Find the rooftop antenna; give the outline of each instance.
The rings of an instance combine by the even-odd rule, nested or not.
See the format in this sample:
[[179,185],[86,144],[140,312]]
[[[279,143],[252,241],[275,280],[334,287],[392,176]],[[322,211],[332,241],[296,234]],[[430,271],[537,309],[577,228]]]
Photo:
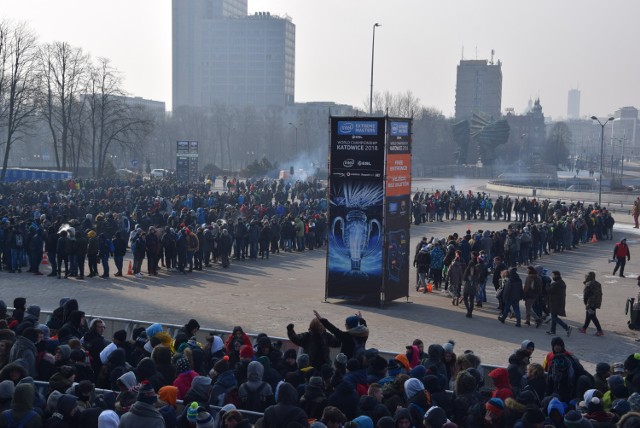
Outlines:
[[475,47],[475,58],[477,61],[478,57],[478,53],[477,44]]
[[494,59],[495,51],[493,48],[491,51],[491,56],[490,65],[493,65],[494,63]]
[[464,46],[462,46],[462,51],[461,60],[464,60]]

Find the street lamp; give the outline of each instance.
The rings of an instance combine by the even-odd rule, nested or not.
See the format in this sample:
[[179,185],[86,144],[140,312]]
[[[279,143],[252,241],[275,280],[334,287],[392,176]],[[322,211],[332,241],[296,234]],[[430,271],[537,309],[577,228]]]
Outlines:
[[378,27],[382,25],[378,23],[374,23],[373,26],[372,48],[371,70],[370,89],[370,105],[369,114],[372,115],[372,108],[373,88],[373,83],[374,63],[375,41],[375,35],[376,27]]
[[598,204],[600,208],[601,205],[602,186],[603,166],[604,144],[604,128],[609,121],[615,120],[615,117],[610,117],[603,123],[595,115],[590,117],[591,119],[597,121],[601,128],[601,145],[600,168],[599,192]]
[[298,127],[292,123],[290,122],[287,124],[295,129],[295,153],[297,156],[298,148]]

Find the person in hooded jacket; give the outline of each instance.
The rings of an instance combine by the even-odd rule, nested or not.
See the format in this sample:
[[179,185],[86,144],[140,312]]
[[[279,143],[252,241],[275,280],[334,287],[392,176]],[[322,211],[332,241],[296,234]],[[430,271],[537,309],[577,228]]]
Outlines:
[[438,344],[433,344],[428,347],[427,355],[428,353],[428,358],[424,359],[420,362],[421,365],[428,369],[434,366],[438,374],[446,376],[447,370],[445,364],[443,363],[443,359],[445,352],[443,346]]
[[211,390],[211,378],[207,376],[196,376],[191,383],[191,387],[183,399],[184,406],[187,407],[194,402],[203,403],[207,403],[209,399]]
[[34,328],[26,328],[22,336],[17,336],[16,341],[13,345],[10,352],[9,361],[12,363],[20,360],[22,365],[25,367],[28,375],[35,378],[37,376],[36,357],[37,353],[36,344],[39,340],[40,335],[39,331]]
[[460,427],[467,427],[472,428],[476,426],[472,423],[472,418],[470,414],[470,409],[476,407],[482,402],[479,394],[477,390],[477,384],[475,379],[471,374],[466,371],[461,371],[456,379],[455,392],[456,397],[453,404],[454,408],[453,421],[455,423]]
[[126,362],[126,355],[124,350],[120,348],[117,348],[108,356],[106,364],[103,365],[96,381],[96,386],[101,389],[118,390],[117,383],[117,379],[128,370]]
[[412,424],[416,428],[424,428],[423,419],[425,414],[431,406],[431,398],[428,392],[424,388],[424,386],[420,380],[412,378],[405,381],[404,388],[407,399],[408,405],[407,407],[411,415]]
[[171,384],[164,378],[162,373],[158,372],[155,363],[150,357],[146,357],[139,361],[136,367],[135,372],[137,380],[141,383],[147,381],[152,384],[152,385],[157,392],[161,387]]
[[397,375],[394,380],[383,385],[383,403],[387,408],[391,414],[395,414],[398,407],[406,407],[406,399],[404,391],[404,382],[410,377],[406,374],[402,373]]
[[[262,379],[264,374],[264,368],[262,364],[256,361],[249,362],[247,370],[247,381],[241,384],[238,389],[238,394],[240,401],[240,408],[247,410],[259,412],[263,412],[267,407],[273,403],[273,391],[270,385]],[[260,395],[255,401],[252,396],[256,394]],[[259,401],[260,404],[255,403]]]
[[164,419],[160,413],[155,407],[157,400],[157,395],[150,384],[142,384],[138,393],[137,400],[132,406],[130,410],[121,417],[119,428],[165,428]]
[[348,419],[352,419],[356,417],[357,408],[359,401],[359,396],[354,385],[344,379],[340,384],[337,385],[333,393],[328,398],[327,405],[335,407],[342,411]]
[[501,399],[504,401],[508,398],[513,397],[513,393],[511,385],[509,382],[509,374],[507,369],[501,367],[495,369],[491,371],[488,375],[493,381],[496,388],[491,394],[492,398],[496,397]]
[[328,402],[325,394],[323,381],[321,377],[317,376],[312,376],[306,386],[303,394],[299,402],[300,406],[311,419],[320,419],[324,410]]
[[94,230],[89,230],[87,233],[88,242],[87,240],[87,257],[88,263],[89,273],[88,277],[93,277],[98,276],[98,264],[99,242],[98,236]]
[[501,281],[503,308],[502,313],[497,319],[503,324],[509,313],[510,308],[513,311],[516,317],[516,327],[521,327],[521,318],[519,302],[522,298],[523,288],[522,281],[517,272],[517,268],[514,267],[508,270],[503,270],[501,275],[502,277]]
[[214,364],[211,376],[214,383],[211,390],[209,401],[209,405],[220,406],[224,405],[225,396],[228,392],[237,387],[237,382],[235,378],[233,370],[230,370],[228,358],[225,356]]
[[66,344],[70,339],[74,338],[81,339],[88,331],[86,324],[85,313],[79,310],[74,310],[69,316],[69,318],[58,332],[58,336],[61,343]]
[[308,354],[310,359],[310,364],[314,367],[319,368],[326,364],[331,364],[330,348],[335,348],[341,345],[340,340],[326,329],[319,318],[312,318],[307,332],[296,334],[293,323],[287,324],[287,334],[290,341],[295,344],[303,348],[303,353]]
[[21,426],[25,428],[39,428],[43,426],[41,416],[34,409],[35,390],[32,384],[26,383],[21,383],[16,386],[9,410],[5,410],[0,416],[0,428],[8,427]]
[[314,314],[320,321],[325,328],[334,335],[341,343],[341,347],[340,352],[346,355],[348,359],[356,357],[355,351],[359,349],[365,350],[367,340],[369,335],[369,330],[364,319],[362,317],[360,313],[346,318],[345,323],[346,331],[342,331],[325,318],[322,318],[318,312],[314,310]]
[[434,375],[426,375],[422,380],[425,390],[430,394],[431,400],[431,405],[438,406],[445,410],[445,413],[449,416],[453,415],[453,407],[454,395],[452,391],[449,391],[444,388],[439,378]]
[[271,385],[273,391],[275,389],[278,383],[283,378],[278,371],[271,367],[271,362],[269,358],[265,356],[261,356],[257,358],[258,362],[263,365],[264,371],[263,380]]
[[308,427],[308,419],[306,414],[298,405],[298,395],[296,389],[290,384],[284,382],[279,385],[277,392],[278,399],[276,404],[268,407],[265,411],[262,423],[262,428],[280,428],[285,427],[292,423],[299,424],[295,426]]
[[153,350],[151,354],[151,358],[155,364],[157,371],[162,374],[163,378],[167,383],[167,385],[171,385],[175,379],[177,375],[175,366],[171,362],[171,353],[170,349],[163,345],[158,345],[153,348]]

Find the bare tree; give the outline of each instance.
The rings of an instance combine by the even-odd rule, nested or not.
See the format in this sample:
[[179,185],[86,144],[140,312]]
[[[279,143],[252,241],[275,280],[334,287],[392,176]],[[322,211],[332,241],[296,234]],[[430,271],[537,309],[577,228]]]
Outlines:
[[88,107],[87,112],[90,118],[89,123],[92,166],[93,177],[99,177],[103,175],[110,151],[116,148],[124,150],[128,149],[136,153],[142,153],[143,149],[139,145],[151,133],[153,122],[147,118],[140,107],[127,103],[124,92],[121,88],[121,80],[118,72],[110,64],[108,59],[100,58],[97,63],[91,70],[87,92],[84,98]]
[[34,121],[35,117],[34,99],[36,86],[35,81],[35,64],[37,48],[35,35],[23,24],[11,25],[3,21],[0,25],[0,126],[6,127],[6,139],[2,142],[4,146],[4,156],[0,181],[5,179],[9,157],[13,144],[21,139],[21,134],[24,134]]
[[56,42],[42,46],[39,57],[40,93],[39,100],[39,109],[48,124],[52,139],[52,145],[58,169],[67,169],[67,155],[70,143],[70,130],[75,120],[80,120],[73,116],[74,110],[71,105],[78,100],[78,96],[84,89],[88,59],[80,48],[74,48],[65,42]]

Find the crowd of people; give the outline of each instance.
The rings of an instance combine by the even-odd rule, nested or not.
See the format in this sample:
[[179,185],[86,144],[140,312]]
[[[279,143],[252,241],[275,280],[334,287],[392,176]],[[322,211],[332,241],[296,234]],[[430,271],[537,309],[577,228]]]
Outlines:
[[[360,428],[523,427],[637,427],[640,422],[640,355],[632,354],[624,361],[598,362],[594,374],[586,370],[560,337],[552,337],[550,353],[535,356],[536,345],[526,339],[501,366],[490,371],[485,379],[480,356],[469,349],[457,354],[453,339],[443,344],[425,344],[421,339],[409,340],[405,350],[387,359],[376,349],[366,346],[371,331],[361,313],[347,317],[342,328],[316,312],[303,332],[291,324],[286,326],[287,337],[301,349],[283,349],[282,343],[260,333],[253,341],[239,325],[226,339],[209,333],[201,343],[197,340],[200,324],[192,318],[172,336],[159,324],[136,328],[130,337],[124,329],[107,334],[103,320],[94,317],[88,325],[76,299],[64,298],[45,321],[38,306],[16,297],[10,314],[3,300],[0,305],[0,427],[130,428],[217,427],[356,427]],[[46,382],[46,392],[34,386],[35,381]],[[339,353],[332,358],[332,347]]]

